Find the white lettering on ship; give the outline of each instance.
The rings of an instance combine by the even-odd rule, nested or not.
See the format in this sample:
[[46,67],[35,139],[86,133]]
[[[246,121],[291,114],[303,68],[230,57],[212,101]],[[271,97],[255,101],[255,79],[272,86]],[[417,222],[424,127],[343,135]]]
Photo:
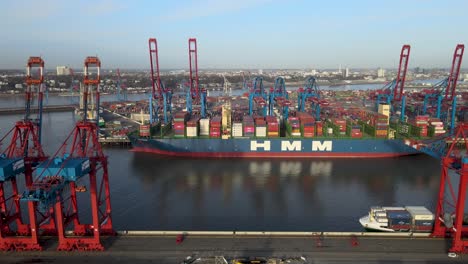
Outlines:
[[292,143],[289,141],[282,141],[281,144],[281,151],[301,151],[301,141],[292,141]]
[[270,141],[265,141],[262,143],[260,143],[256,141],[251,141],[250,148],[251,151],[257,151],[257,148],[263,148],[264,151],[270,151]]
[[[283,140],[281,143],[280,150],[283,152],[302,151],[302,141],[294,141]],[[331,152],[333,148],[332,141],[312,141],[311,151],[326,151]],[[261,150],[266,151],[271,151],[271,141],[267,140],[260,142],[255,140],[251,140],[250,143],[250,150],[253,151]]]

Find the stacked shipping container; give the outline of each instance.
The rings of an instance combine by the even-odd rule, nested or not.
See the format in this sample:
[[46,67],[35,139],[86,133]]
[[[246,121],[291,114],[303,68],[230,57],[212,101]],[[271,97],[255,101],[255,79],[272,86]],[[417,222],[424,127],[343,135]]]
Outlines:
[[232,125],[232,137],[242,137],[243,135],[243,124],[240,122],[233,122]]
[[[315,135],[315,120],[310,114],[298,112],[297,115],[300,121],[300,124],[302,132],[302,136],[307,138],[314,137]],[[320,131],[322,131],[321,128]]]
[[209,136],[210,130],[210,119],[206,118],[202,118],[204,119],[200,119],[199,124],[200,132],[200,136]]
[[288,122],[289,125],[291,129],[290,134],[291,136],[296,137],[300,137],[301,135],[300,122],[298,117],[289,117]]
[[441,122],[441,120],[437,118],[431,118],[429,121],[431,127],[433,127],[434,131],[434,136],[438,136],[444,134],[445,134],[446,130],[444,130],[443,122]]
[[199,118],[197,117],[192,117],[188,122],[187,120],[186,131],[186,136],[189,137],[198,137],[198,128]]
[[272,116],[268,116],[266,117],[267,127],[267,136],[270,137],[279,137],[279,123],[276,117]]
[[218,138],[221,137],[221,117],[217,116],[215,117],[213,117],[210,121],[210,131],[209,133],[210,137],[214,138]]
[[362,138],[362,130],[361,126],[352,121],[348,121],[347,124],[347,134],[352,138]]
[[428,135],[428,131],[429,117],[428,115],[417,115],[414,120],[413,125],[420,128],[420,131],[418,136],[425,137]]
[[179,113],[175,113],[173,123],[174,136],[177,137],[185,137],[185,123],[188,117],[188,116],[187,112],[177,112]]
[[255,127],[253,118],[250,116],[244,116],[243,119],[243,128],[244,136],[247,137],[251,137],[255,136]]
[[335,118],[333,119],[332,120],[333,124],[338,127],[338,131],[336,131],[334,132],[340,135],[345,135],[346,133],[346,121],[345,119]]
[[374,113],[371,117],[370,122],[369,124],[375,128],[375,136],[381,138],[386,138],[388,134],[389,121],[388,117],[382,114]]
[[255,136],[258,137],[266,137],[267,133],[267,129],[265,119],[264,121],[263,117],[259,117],[255,118]]

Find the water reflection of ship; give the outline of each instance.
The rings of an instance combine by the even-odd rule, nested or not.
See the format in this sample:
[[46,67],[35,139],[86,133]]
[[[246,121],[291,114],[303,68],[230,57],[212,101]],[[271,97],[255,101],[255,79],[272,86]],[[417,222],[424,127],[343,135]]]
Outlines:
[[[333,177],[329,177],[334,186],[341,186],[345,187],[354,184],[362,185],[368,194],[382,204],[396,205],[400,202],[402,197],[395,196],[399,193],[405,194],[405,196],[414,198],[414,192],[429,193],[428,190],[433,190],[434,197],[436,196],[439,182],[440,168],[440,162],[431,157],[423,155],[409,157],[402,157],[391,159],[377,159],[370,161],[364,161],[358,162],[355,160],[340,160],[339,163],[334,165],[334,170]],[[434,207],[436,204],[425,204],[425,206]],[[409,204],[416,201],[408,201]],[[399,187],[404,190],[398,190]]]
[[215,160],[193,159],[181,159],[165,157],[157,157],[143,153],[134,153],[134,157],[133,161],[135,169],[142,171],[143,181],[148,184],[155,183],[163,177],[167,177],[176,178],[178,188],[190,189],[199,188],[202,184],[206,189],[216,190],[226,187],[225,182],[228,178],[234,188],[244,188],[248,189],[255,188],[266,189],[270,191],[276,191],[280,183],[297,182],[302,181],[305,183],[313,181],[302,179],[305,178],[328,177],[332,174],[333,162],[324,160],[289,160],[280,161],[258,160]]
[[[180,159],[164,157],[157,157],[143,153],[134,153],[133,166],[146,188],[154,190],[171,189],[182,195],[190,195],[192,201],[184,201],[185,207],[187,202],[192,203],[191,208],[186,210],[193,210],[195,215],[191,215],[193,226],[202,226],[197,216],[211,215],[210,212],[203,212],[209,208],[226,207],[238,207],[243,213],[247,212],[258,221],[271,225],[271,221],[265,218],[265,214],[272,215],[272,210],[287,217],[291,200],[299,199],[309,201],[313,210],[309,211],[313,214],[322,210],[322,206],[317,198],[315,185],[320,179],[330,176],[332,171],[332,162],[328,161],[295,160],[287,161],[252,160],[222,160]],[[158,195],[158,202],[162,208],[167,208],[168,196],[167,191]],[[213,198],[221,197],[223,199],[214,201]]]
[[407,157],[395,159],[374,159],[370,162],[366,160],[349,159],[333,160],[238,160],[183,159],[160,157],[143,153],[134,153],[133,163],[135,169],[142,172],[137,174],[148,184],[157,184],[165,180],[175,180],[179,191],[185,191],[193,189],[199,189],[215,191],[222,190],[225,202],[229,202],[233,191],[267,190],[273,193],[294,186],[293,190],[306,194],[313,191],[317,181],[329,181],[335,186],[341,186],[345,187],[351,184],[357,184],[363,187],[371,196],[375,197],[384,204],[395,204],[395,187],[402,182],[410,189],[415,190],[436,189],[438,182],[439,163],[431,158],[423,155],[414,157]]

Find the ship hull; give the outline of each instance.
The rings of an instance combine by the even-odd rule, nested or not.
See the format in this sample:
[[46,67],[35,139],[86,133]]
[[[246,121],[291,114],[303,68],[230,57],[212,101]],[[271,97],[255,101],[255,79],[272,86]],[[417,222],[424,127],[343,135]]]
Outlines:
[[178,139],[172,138],[154,139],[150,139],[130,137],[134,151],[139,152],[146,152],[164,155],[196,158],[201,157],[224,158],[307,158],[311,157],[320,158],[377,158],[394,157],[418,154],[419,152],[413,148],[405,144],[403,140],[369,139],[291,139],[279,138],[257,139],[244,138],[236,139],[184,138]]

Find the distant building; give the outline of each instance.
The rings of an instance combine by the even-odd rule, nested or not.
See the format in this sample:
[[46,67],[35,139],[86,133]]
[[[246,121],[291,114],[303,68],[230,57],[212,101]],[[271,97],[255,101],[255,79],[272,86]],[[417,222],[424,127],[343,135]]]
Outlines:
[[71,73],[71,69],[69,67],[65,66],[58,66],[56,67],[57,75],[70,75]]
[[465,82],[468,82],[468,73],[464,73],[466,74],[460,74],[460,78],[459,79]]
[[349,77],[349,68],[347,67],[345,68],[344,77],[347,78]]
[[377,77],[380,78],[384,78],[385,76],[385,70],[383,68],[379,68],[377,71]]
[[261,69],[259,69],[258,72],[259,75],[262,75],[263,74],[263,70]]

